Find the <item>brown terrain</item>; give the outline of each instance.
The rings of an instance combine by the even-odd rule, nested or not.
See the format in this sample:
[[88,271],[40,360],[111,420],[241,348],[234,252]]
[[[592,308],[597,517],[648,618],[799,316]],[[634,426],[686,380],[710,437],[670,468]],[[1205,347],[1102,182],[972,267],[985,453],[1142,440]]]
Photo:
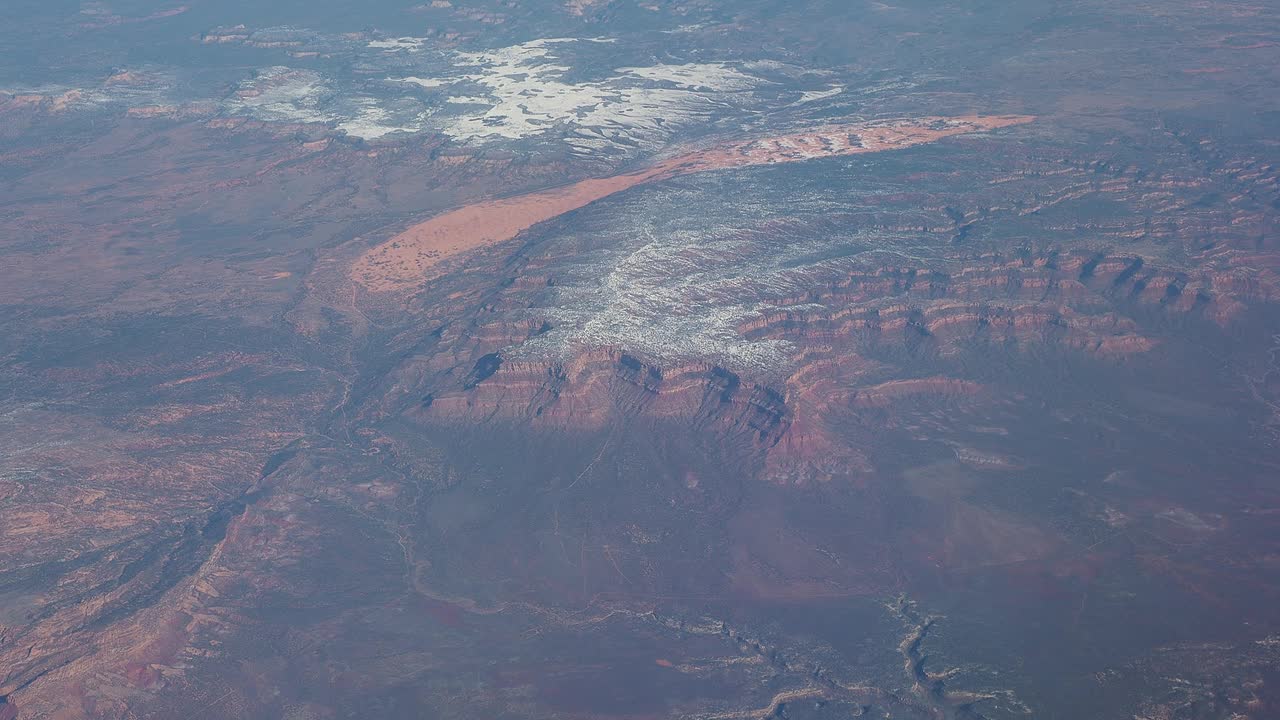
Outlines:
[[[1247,3],[1031,3],[994,14],[969,8],[739,1],[722,14],[717,0],[526,3],[424,3],[411,17],[442,45],[551,17],[603,37],[653,14],[666,43],[725,43],[731,57],[782,44],[790,61],[838,70],[849,92],[746,139],[738,117],[696,135],[729,138],[623,160],[453,142],[433,133],[360,142],[324,123],[286,124],[224,112],[218,101],[142,98],[85,119],[82,92],[62,87],[0,93],[0,658],[0,720],[175,718],[553,718],[564,720],[889,717],[910,720],[1118,717],[1268,720],[1280,716],[1280,312],[1280,158],[1275,141],[1274,13]],[[97,4],[72,23],[145,32],[181,21],[182,52],[253,52],[278,63],[323,44],[300,29],[259,33],[247,18],[196,3],[120,14]],[[86,87],[131,85],[146,74],[98,67]],[[360,31],[373,4],[338,22],[356,45],[390,34]],[[198,55],[231,64],[229,98],[247,71],[242,56]],[[866,68],[897,67],[882,92]],[[766,361],[724,349],[767,347]]]
[[[26,310],[19,337],[63,349],[54,361],[22,360],[7,371],[38,397],[9,416],[41,436],[9,436],[1,537],[14,564],[3,627],[4,711],[23,717],[127,717],[143,706],[182,716],[191,697],[223,717],[250,717],[285,705],[326,716],[317,686],[389,693],[408,675],[487,667],[476,640],[561,659],[555,669],[513,670],[449,707],[493,714],[567,675],[573,698],[609,678],[580,668],[546,635],[589,646],[612,633],[651,638],[647,656],[615,666],[633,683],[655,669],[685,677],[722,677],[739,702],[688,701],[691,714],[753,718],[799,699],[892,708],[903,717],[937,717],[942,707],[1005,695],[929,690],[953,671],[921,669],[933,619],[904,605],[890,614],[902,628],[884,641],[908,672],[869,680],[837,668],[824,646],[766,636],[731,606],[823,608],[908,593],[938,602],[974,583],[997,582],[1008,600],[1088,619],[1105,583],[1131,566],[1108,543],[1135,543],[1143,570],[1218,612],[1224,582],[1280,602],[1258,576],[1273,549],[1248,543],[1275,515],[1240,515],[1228,529],[1193,499],[1128,468],[1145,435],[1098,448],[1135,410],[1178,424],[1206,416],[1248,437],[1220,400],[1245,388],[1274,403],[1274,368],[1250,369],[1251,386],[1220,379],[1176,400],[1164,357],[1189,351],[1167,328],[1176,323],[1229,334],[1278,296],[1275,254],[1255,242],[1274,222],[1267,210],[1200,208],[1199,197],[1221,183],[1244,197],[1277,192],[1276,173],[1248,161],[1203,178],[1175,169],[1139,178],[1126,167],[1097,179],[1092,159],[1066,150],[1027,155],[1017,136],[985,138],[960,125],[949,149],[974,167],[1002,154],[1015,159],[987,174],[977,198],[927,191],[953,170],[912,174],[913,192],[868,194],[856,222],[928,238],[937,255],[913,259],[869,253],[845,264],[801,266],[807,290],[767,297],[773,309],[737,327],[744,339],[789,341],[790,366],[758,375],[697,358],[676,362],[615,347],[580,347],[565,358],[503,358],[554,323],[528,313],[575,246],[488,243],[453,258],[463,272],[442,275],[397,309],[351,296],[345,257],[359,257],[362,239],[314,256],[307,243],[334,230],[305,222],[319,212],[353,236],[376,235],[382,226],[361,219],[428,205],[484,208],[491,173],[537,189],[561,169],[503,159],[354,146],[310,129],[195,119],[159,127],[128,118],[110,135],[67,155],[29,155],[31,197],[14,237],[58,232],[79,244],[13,247],[5,302],[50,304],[75,276],[80,316],[99,328],[82,351],[59,320]],[[821,144],[774,140],[682,154],[648,174],[585,181],[583,194],[527,207],[564,191],[526,191],[503,237],[636,182],[656,183],[713,169],[825,156]],[[1083,197],[1162,208],[1173,220],[1144,230],[1142,219],[1092,226],[1093,244],[977,249],[955,239],[997,222],[1033,222],[1043,238],[1059,232],[1053,210]],[[1051,477],[1075,457],[1096,457],[1093,474],[1113,478],[1071,494],[1087,538],[1026,511],[979,501],[983,489]],[[200,319],[176,341],[137,343],[121,317],[152,308]],[[195,253],[178,226],[152,228],[158,206],[232,227]],[[1055,394],[1060,371],[1135,378],[1140,390],[1077,387],[1078,399]],[[197,162],[211,137],[257,148],[241,166]],[[78,211],[45,200],[40,183],[66,183],[58,162],[74,166]],[[387,362],[363,378],[351,354],[380,333]],[[522,474],[473,467],[474,459],[515,454],[536,465]],[[1234,219],[1215,243],[1181,244],[1224,212]],[[102,158],[160,133],[133,169]],[[1193,439],[1160,469],[1174,478],[1195,471]],[[1222,501],[1274,509],[1279,499],[1235,486]],[[1231,673],[1259,673],[1253,649],[1214,661]],[[579,717],[607,715],[551,693],[537,702]],[[370,622],[390,611],[402,639],[370,641]],[[894,123],[875,142],[911,143],[929,134]],[[822,232],[799,220],[761,229],[767,235]],[[265,257],[251,251],[257,238],[294,238]],[[313,619],[279,626],[270,613],[289,608]],[[240,215],[261,223],[260,235],[239,236]],[[619,470],[644,479],[618,495]],[[1226,553],[1235,559],[1211,572],[1204,563]],[[69,414],[47,400],[95,408]],[[131,252],[146,227],[149,253]],[[703,618],[685,604],[711,603]]]

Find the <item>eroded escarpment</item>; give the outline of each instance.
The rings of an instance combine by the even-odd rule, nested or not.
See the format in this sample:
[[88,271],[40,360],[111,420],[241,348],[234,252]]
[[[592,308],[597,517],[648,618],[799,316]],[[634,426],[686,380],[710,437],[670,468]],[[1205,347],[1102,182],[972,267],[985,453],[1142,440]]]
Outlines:
[[[529,350],[555,331],[553,319],[525,309],[542,289],[536,270],[485,299],[483,318],[466,326],[442,326],[388,376],[389,394],[379,399],[378,414],[404,415],[426,425],[467,425],[492,422],[525,424],[534,428],[595,431],[624,422],[677,422],[693,432],[708,432],[759,458],[764,475],[779,483],[873,475],[870,445],[833,428],[883,421],[898,408],[992,404],[1014,389],[989,372],[974,372],[996,352],[1033,361],[1044,356],[1064,354],[1105,368],[1148,362],[1143,358],[1167,341],[1168,323],[1193,322],[1216,328],[1231,322],[1230,308],[1266,301],[1270,290],[1232,297],[1211,278],[1154,266],[1132,256],[1052,254],[1010,258],[995,254],[940,262],[934,267],[880,267],[839,274],[817,269],[804,294],[770,297],[769,308],[735,326],[743,342],[772,342],[788,349],[785,364],[760,371],[710,359],[664,357],[617,346],[582,346],[563,354],[543,355]],[[956,450],[968,462],[1002,465],[1005,461]]]
[[[671,164],[675,188],[644,188],[641,200],[615,199],[529,231],[525,243],[492,247],[428,288],[407,306],[418,324],[392,341],[402,355],[374,406],[379,416],[406,414],[429,425],[509,420],[549,428],[602,428],[621,418],[665,418],[748,438],[770,477],[781,480],[871,473],[867,446],[831,430],[855,420],[927,403],[987,406],[1015,393],[981,368],[1063,355],[1118,372],[1150,362],[1186,328],[1232,336],[1280,295],[1267,203],[1280,197],[1274,169],[1259,161],[1222,162],[1206,175],[1169,166],[1151,172],[1118,155],[1081,156],[1064,146],[1030,148],[1015,137],[973,135],[948,143],[948,163],[889,165],[889,176],[858,186],[857,168],[841,178],[859,189],[834,198],[824,188],[826,170],[809,177],[799,159],[828,155],[848,147],[794,138],[711,148]],[[773,158],[791,189],[785,208],[770,203],[772,182],[763,169],[712,180],[701,169],[766,165]],[[928,128],[888,126],[876,149],[917,141]],[[736,216],[705,200],[711,190],[736,192],[749,201]],[[1171,158],[1185,152],[1183,133],[1174,130],[1166,142]],[[974,126],[959,121],[936,132],[968,133]],[[1195,153],[1230,155],[1207,140]],[[983,452],[955,451],[969,463],[982,463]],[[1224,228],[1206,240],[1206,227]]]

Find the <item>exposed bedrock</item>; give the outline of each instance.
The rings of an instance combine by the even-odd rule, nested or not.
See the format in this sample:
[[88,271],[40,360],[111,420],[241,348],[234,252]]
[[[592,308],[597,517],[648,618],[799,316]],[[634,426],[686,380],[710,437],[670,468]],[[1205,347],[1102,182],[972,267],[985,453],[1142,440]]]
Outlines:
[[549,283],[534,272],[476,299],[484,305],[466,326],[445,322],[420,339],[387,375],[385,390],[365,410],[379,417],[402,416],[429,427],[481,423],[518,424],[550,430],[601,430],[632,422],[674,422],[745,451],[770,482],[793,483],[870,476],[876,467],[859,435],[890,423],[896,408],[1006,402],[1011,390],[987,386],[992,377],[972,374],[993,351],[1029,359],[1065,352],[1105,367],[1137,362],[1169,340],[1168,327],[1187,322],[1228,331],[1241,310],[1269,301],[1276,294],[1272,276],[1255,272],[1250,283],[1232,283],[1230,273],[1187,273],[1132,255],[1040,253],[1014,257],[992,254],[937,262],[938,269],[906,265],[833,274],[827,268],[806,294],[761,298],[768,307],[736,326],[744,342],[775,342],[787,349],[786,362],[775,368],[744,368],[725,361],[664,356],[620,346],[571,345],[560,354],[530,351],[539,338],[556,329],[552,317],[536,311],[536,300]]

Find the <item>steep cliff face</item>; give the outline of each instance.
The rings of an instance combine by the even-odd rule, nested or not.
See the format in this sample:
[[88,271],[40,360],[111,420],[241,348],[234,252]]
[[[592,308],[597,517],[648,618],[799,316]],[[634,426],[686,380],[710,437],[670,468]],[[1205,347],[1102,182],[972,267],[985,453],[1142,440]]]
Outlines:
[[670,367],[647,363],[618,349],[600,349],[581,353],[566,362],[505,361],[498,352],[479,356],[459,387],[441,389],[427,394],[408,414],[420,422],[469,424],[488,421],[516,422],[557,430],[596,430],[621,421],[674,421],[693,431],[714,433],[722,439],[765,448],[775,445],[789,421],[785,397],[767,384],[746,381],[737,373],[709,362]]
[[866,268],[836,276],[825,268],[811,269],[805,293],[769,297],[769,307],[734,328],[746,342],[771,342],[788,349],[784,365],[759,371],[706,360],[686,362],[614,346],[583,346],[566,353],[540,357],[526,348],[555,330],[551,317],[527,310],[555,276],[532,267],[517,280],[481,297],[468,325],[441,325],[422,348],[399,362],[376,406],[381,415],[402,415],[429,426],[469,426],[491,422],[554,430],[598,430],[630,423],[673,422],[693,433],[706,433],[756,456],[762,477],[784,483],[868,476],[875,470],[863,438],[848,430],[861,422],[888,423],[896,408],[994,402],[992,390],[969,369],[1010,353],[1029,358],[1070,356],[1105,367],[1133,362],[1161,345],[1170,325],[1185,321],[1224,325],[1240,310],[1271,298],[1270,277],[1252,268],[1256,282],[1232,285],[1216,272],[1192,272],[1163,268],[1134,255],[1047,253],[946,258],[929,266]]
[[[391,344],[399,357],[365,407],[372,417],[406,416],[423,425],[448,427],[491,421],[560,430],[598,429],[662,420],[748,446],[761,474],[781,483],[875,474],[871,437],[878,426],[911,426],[911,418],[940,408],[995,407],[1019,388],[993,385],[991,366],[1080,363],[1115,373],[1149,365],[1186,329],[1237,337],[1248,315],[1280,299],[1273,207],[1280,197],[1275,166],[1176,126],[1142,141],[1160,149],[1162,163],[1153,166],[1105,132],[1092,129],[1099,149],[1082,155],[1071,145],[977,135],[949,139],[945,163],[876,156],[870,164],[802,164],[658,177],[457,259],[454,274],[427,283],[405,302],[365,296],[363,308],[397,330]],[[727,193],[741,199],[732,212],[710,199]],[[836,179],[849,190],[836,196],[829,188]],[[785,202],[774,193],[781,183],[788,188]]]

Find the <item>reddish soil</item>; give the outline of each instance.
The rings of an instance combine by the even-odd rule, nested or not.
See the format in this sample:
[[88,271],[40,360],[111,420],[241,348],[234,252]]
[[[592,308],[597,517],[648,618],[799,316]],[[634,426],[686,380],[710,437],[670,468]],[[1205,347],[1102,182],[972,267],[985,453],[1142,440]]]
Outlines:
[[592,178],[562,187],[467,205],[411,226],[365,253],[354,263],[351,278],[371,292],[410,291],[436,275],[434,268],[447,258],[513,238],[523,230],[616,193],[650,181],[715,170],[893,150],[931,142],[953,135],[977,132],[1030,122],[1030,116],[968,116],[948,118],[931,117],[874,123],[823,126],[804,133],[732,142],[682,153],[639,171],[603,178]]

